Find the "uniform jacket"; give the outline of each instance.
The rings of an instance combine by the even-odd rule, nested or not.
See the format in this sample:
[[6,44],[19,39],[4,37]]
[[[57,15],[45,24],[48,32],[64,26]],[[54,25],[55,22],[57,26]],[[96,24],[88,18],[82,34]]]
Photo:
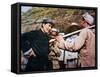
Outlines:
[[59,47],[63,49],[66,49],[71,51],[75,51],[80,50],[79,60],[79,64],[81,64],[81,67],[94,67],[95,65],[95,35],[90,29],[86,28],[84,28],[80,33],[78,37],[75,39],[74,43],[62,42],[60,42]]
[[54,41],[56,42],[54,42],[51,44],[50,45],[50,52],[48,56],[49,60],[53,61],[52,62],[52,68],[55,69],[59,69],[60,67],[58,57],[60,57],[61,52],[59,48],[57,46],[58,42]]

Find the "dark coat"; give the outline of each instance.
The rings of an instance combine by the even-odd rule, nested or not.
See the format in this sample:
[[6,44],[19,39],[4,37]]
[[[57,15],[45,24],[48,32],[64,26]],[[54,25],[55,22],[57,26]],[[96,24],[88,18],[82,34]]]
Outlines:
[[26,68],[27,72],[29,69],[29,71],[36,70],[44,70],[48,68],[48,58],[49,44],[49,39],[47,35],[47,34],[44,33],[40,30],[34,30],[36,31],[27,32],[29,33],[24,33],[21,37],[21,47],[23,51],[24,52],[25,52],[31,48],[32,48],[34,52],[36,55],[36,57],[31,57],[30,56],[29,61]]

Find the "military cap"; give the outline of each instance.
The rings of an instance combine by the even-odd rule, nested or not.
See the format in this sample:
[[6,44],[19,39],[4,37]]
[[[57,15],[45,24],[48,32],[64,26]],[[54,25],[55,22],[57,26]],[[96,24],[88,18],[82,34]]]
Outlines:
[[81,16],[85,19],[85,21],[91,25],[93,24],[94,20],[94,19],[87,11],[86,13]]

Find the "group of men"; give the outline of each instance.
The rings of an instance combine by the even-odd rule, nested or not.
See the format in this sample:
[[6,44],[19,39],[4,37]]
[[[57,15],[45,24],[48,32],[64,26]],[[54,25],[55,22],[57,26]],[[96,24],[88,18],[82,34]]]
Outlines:
[[[66,42],[63,37],[64,36],[59,35],[58,30],[54,28],[53,28],[55,24],[53,20],[49,19],[43,19],[42,24],[40,30],[36,30],[22,34],[21,37],[21,51],[23,57],[23,54],[26,58],[27,57],[28,61],[26,65],[25,71],[41,71],[53,69],[60,69],[60,66],[58,64],[58,58],[60,55],[61,54],[60,49],[69,50],[70,52],[74,52],[78,50],[79,50],[79,58],[78,67],[82,68],[83,67],[94,67],[95,65],[95,34],[89,29],[87,28],[92,25],[93,25],[94,19],[89,13],[86,13],[82,15],[79,21],[79,27],[80,25],[83,29],[84,28],[80,33],[78,37],[77,37],[73,43]],[[24,62],[24,60],[22,57],[21,59],[21,64],[25,63]],[[51,59],[51,63],[52,67],[51,67],[49,62]],[[28,55],[27,54],[27,52],[29,52]]]

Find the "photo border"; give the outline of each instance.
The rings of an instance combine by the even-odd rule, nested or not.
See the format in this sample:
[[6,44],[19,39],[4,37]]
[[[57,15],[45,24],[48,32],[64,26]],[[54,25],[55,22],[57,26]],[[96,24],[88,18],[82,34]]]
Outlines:
[[[54,4],[56,5],[48,4],[43,4],[29,3],[17,3],[12,5],[16,5],[16,7],[17,11],[16,9],[17,15],[17,23],[16,22],[16,21],[13,22],[17,24],[17,25],[16,26],[18,27],[15,28],[17,32],[16,34],[17,38],[15,41],[18,41],[16,43],[17,47],[16,45],[17,49],[17,53],[16,51],[17,55],[17,56],[16,60],[17,64],[15,67],[17,66],[16,71],[17,69],[16,73],[20,74],[35,73],[41,73],[45,72],[43,73],[52,72],[59,72],[72,71],[76,71],[87,70],[91,70],[99,68],[98,67],[98,23],[97,25],[98,21],[98,8],[97,7],[93,7],[81,6],[77,6],[63,5],[58,5]],[[95,31],[95,64],[96,66],[95,67],[91,67],[77,68],[72,68],[61,70],[55,70],[41,71],[36,71],[26,72],[22,72],[20,68],[21,68],[21,38],[20,40],[21,34],[21,7],[24,6],[29,6],[33,7],[31,6],[36,7],[43,7],[58,8],[65,8],[69,9],[67,8],[72,9],[83,9],[90,10],[88,9],[93,10],[91,9],[95,10],[96,14],[96,21],[95,19],[96,23],[95,26],[96,24]],[[12,55],[11,60],[13,57]],[[13,69],[13,67],[10,68]],[[13,73],[13,70],[12,71]]]

